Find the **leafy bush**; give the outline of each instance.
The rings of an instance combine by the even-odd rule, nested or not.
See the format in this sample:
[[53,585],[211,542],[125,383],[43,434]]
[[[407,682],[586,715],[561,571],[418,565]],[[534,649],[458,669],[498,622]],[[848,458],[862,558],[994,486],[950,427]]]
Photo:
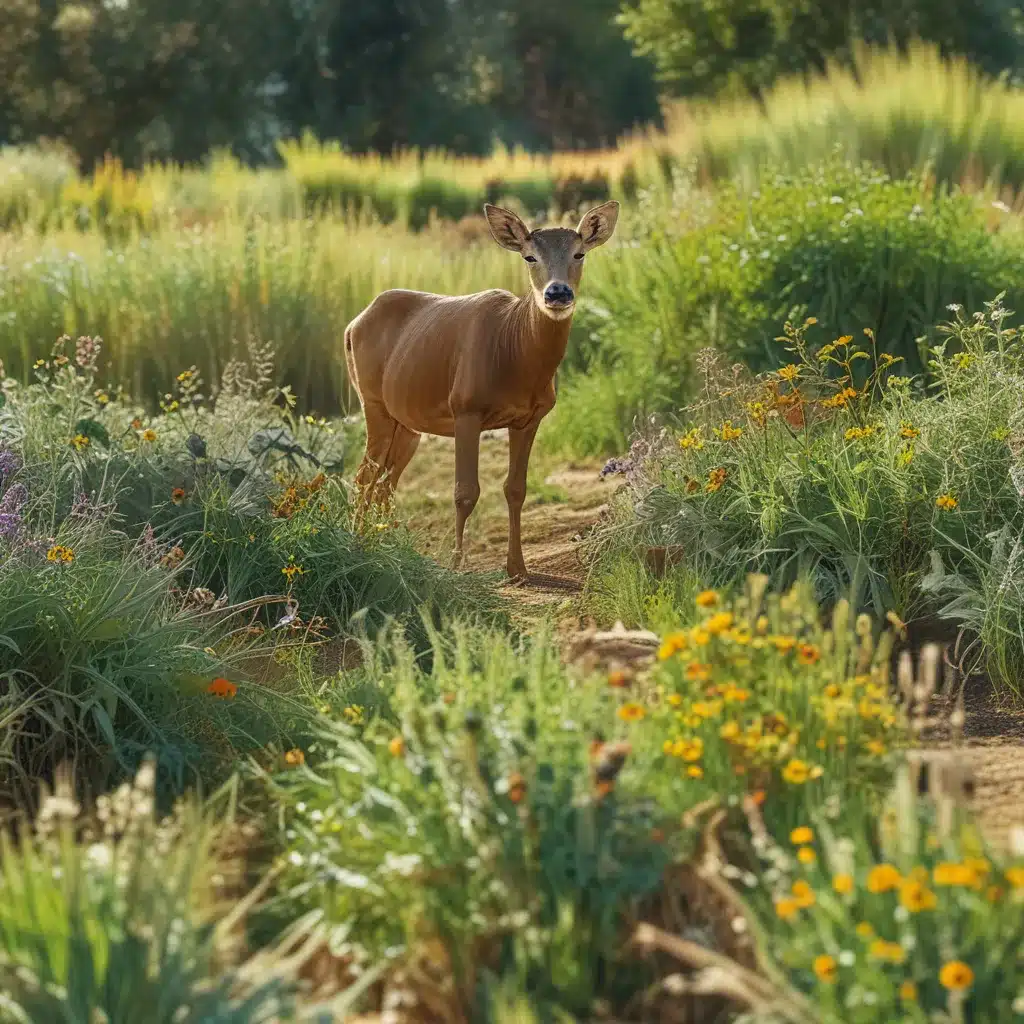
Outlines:
[[202,395],[203,383],[194,368],[182,372],[159,417],[148,420],[95,385],[100,342],[86,337],[60,340],[30,387],[6,386],[0,416],[0,595],[0,672],[3,676],[5,787],[46,774],[64,757],[82,756],[82,782],[100,786],[133,770],[146,749],[157,752],[162,784],[177,789],[197,775],[215,779],[238,753],[281,742],[288,747],[308,731],[312,709],[307,700],[285,693],[278,683],[324,647],[328,661],[342,652],[345,636],[371,635],[395,618],[406,625],[412,643],[424,646],[423,615],[449,604],[487,616],[493,609],[484,584],[469,585],[413,552],[408,535],[385,522],[371,524],[364,537],[353,533],[347,490],[335,475],[343,462],[345,436],[325,421],[292,414],[287,393],[273,387],[269,354],[256,350],[227,368],[215,398]]
[[[617,572],[623,547],[663,545],[684,552],[688,571],[721,584],[756,566],[781,585],[806,571],[813,575],[820,599],[831,602],[847,594],[858,608],[871,607],[878,616],[893,610],[906,620],[941,610],[960,625],[982,629],[998,663],[1013,664],[1021,647],[1013,632],[1020,613],[1012,583],[1016,562],[1005,543],[1020,530],[1019,435],[1021,420],[1021,351],[1018,330],[1007,325],[1008,312],[997,302],[970,320],[959,312],[929,361],[933,396],[919,396],[888,353],[870,353],[847,335],[813,351],[808,338],[814,323],[787,329],[787,346],[794,362],[760,379],[729,373],[711,358],[705,363],[704,400],[690,409],[690,428],[677,438],[667,432],[638,447],[628,496],[620,507],[628,531],[618,524],[604,551],[605,572]],[[937,597],[943,586],[1001,595],[999,610],[987,623],[963,601],[951,605]],[[929,559],[936,557],[956,579],[936,576]],[[993,559],[995,535],[1003,531],[1002,558]],[[861,365],[874,367],[868,379],[854,377]],[[1015,676],[997,676],[1016,687]]]
[[774,338],[782,321],[813,316],[832,338],[870,328],[883,351],[903,359],[909,373],[924,372],[927,346],[937,341],[935,327],[951,302],[977,309],[986,297],[1016,287],[1022,250],[1015,234],[992,235],[979,200],[962,194],[935,193],[911,179],[891,180],[880,171],[832,161],[817,168],[765,178],[752,193],[738,184],[723,186],[709,198],[680,183],[672,211],[641,212],[638,226],[643,233],[613,272],[597,271],[587,292],[597,313],[585,326],[590,338],[580,372],[569,377],[555,413],[559,444],[589,454],[623,449],[635,418],[674,410],[693,397],[698,378],[693,358],[709,345],[757,370],[774,366]]
[[667,636],[660,665],[651,674],[615,671],[605,678],[565,670],[543,637],[527,649],[487,631],[454,627],[451,639],[436,635],[432,666],[420,666],[401,644],[392,662],[373,667],[369,679],[384,680],[385,701],[349,709],[347,724],[327,730],[267,784],[285,811],[289,910],[319,907],[334,938],[333,950],[357,977],[381,960],[408,977],[419,961],[453,976],[452,1009],[472,1020],[483,994],[511,976],[542,1005],[580,1014],[598,997],[620,1006],[646,975],[622,945],[629,924],[670,899],[673,865],[691,857],[697,832],[688,812],[716,805],[735,815],[744,797],[756,799],[774,831],[788,830],[826,806],[852,816],[876,814],[890,777],[889,757],[903,733],[885,687],[886,644],[875,647],[868,629],[837,616],[833,632],[819,627],[805,592],[763,598],[763,580],[752,580],[746,596],[727,610],[712,593],[702,597],[704,619],[694,630]]

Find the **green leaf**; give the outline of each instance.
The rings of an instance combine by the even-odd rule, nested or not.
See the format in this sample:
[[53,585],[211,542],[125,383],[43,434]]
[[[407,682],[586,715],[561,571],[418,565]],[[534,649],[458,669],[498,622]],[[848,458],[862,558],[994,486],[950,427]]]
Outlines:
[[74,433],[82,435],[101,444],[105,447],[109,447],[110,441],[108,433],[106,429],[102,424],[95,420],[90,418],[85,418],[78,420],[74,427]]

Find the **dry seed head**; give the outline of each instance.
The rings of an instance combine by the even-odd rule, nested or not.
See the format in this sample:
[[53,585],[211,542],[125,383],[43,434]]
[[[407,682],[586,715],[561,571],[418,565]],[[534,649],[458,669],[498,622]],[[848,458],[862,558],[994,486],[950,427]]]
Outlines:
[[838,601],[833,612],[833,630],[837,637],[841,637],[845,636],[849,628],[850,606],[849,601],[844,598]]
[[855,620],[855,634],[860,637],[870,636],[872,629],[872,624],[871,617],[865,613],[860,613]]
[[912,658],[909,651],[903,650],[899,657],[897,676],[898,688],[907,706],[911,706],[913,702],[914,686],[914,675]]

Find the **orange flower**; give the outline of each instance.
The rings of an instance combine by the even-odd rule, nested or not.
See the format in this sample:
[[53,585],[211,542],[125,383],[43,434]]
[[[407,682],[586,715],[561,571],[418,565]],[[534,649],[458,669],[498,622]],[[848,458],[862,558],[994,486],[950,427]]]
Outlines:
[[525,798],[526,792],[526,784],[525,780],[521,774],[517,772],[511,774],[508,779],[508,796],[511,801],[516,804],[520,803]]
[[186,498],[186,491],[180,487],[175,487],[171,493],[172,504],[179,505],[183,504]]
[[894,963],[901,963],[905,961],[906,957],[906,951],[899,943],[891,942],[881,939],[876,939],[871,944],[869,948],[869,953],[873,958]]
[[960,991],[970,987],[974,979],[974,973],[970,966],[962,961],[955,960],[946,963],[939,972],[939,980],[944,988],[954,991]]
[[814,837],[813,830],[805,825],[792,830],[790,834],[790,840],[792,844],[799,846],[813,842]]
[[399,735],[397,735],[391,739],[388,745],[389,752],[395,757],[400,757],[404,753],[405,745],[403,737]]
[[820,955],[814,959],[813,968],[815,973],[820,980],[826,983],[832,983],[835,981],[838,968],[837,960],[829,955]]
[[715,590],[705,590],[696,595],[696,604],[702,608],[708,608],[716,606],[719,600],[719,596]]
[[846,895],[851,893],[854,888],[854,880],[852,876],[848,874],[841,873],[833,877],[832,884],[834,891],[841,895]]
[[639,703],[633,702],[629,702],[618,709],[617,715],[622,720],[628,722],[636,722],[642,720],[646,714],[645,709]]
[[804,665],[814,665],[820,658],[820,651],[818,647],[812,644],[801,644],[798,649],[797,657],[799,662]]
[[778,917],[783,920],[787,920],[794,916],[799,910],[799,905],[794,899],[782,899],[775,902],[775,910]]
[[797,859],[802,863],[806,865],[813,864],[816,860],[816,854],[813,848],[809,846],[801,846],[797,852]]
[[918,992],[916,984],[911,980],[907,979],[901,985],[899,991],[899,996],[902,1001],[907,1002],[911,1002],[916,1001]]
[[624,670],[617,670],[609,673],[608,680],[609,687],[618,688],[622,688],[627,686],[629,682],[629,676]]
[[207,688],[207,692],[217,697],[228,699],[233,698],[237,693],[238,688],[237,685],[221,677],[217,677],[211,682]]
[[902,882],[902,878],[898,870],[890,864],[884,863],[873,867],[867,878],[867,889],[874,894],[878,894],[893,890],[899,887]]
[[900,890],[900,902],[908,911],[915,913],[925,910],[935,909],[936,903],[936,896],[927,886],[918,881],[908,881],[903,883]]
[[943,886],[968,887],[975,885],[978,880],[978,876],[974,866],[966,863],[961,864],[946,862],[942,862],[935,867],[933,874],[934,884]]
[[798,907],[805,908],[812,906],[816,901],[816,897],[814,892],[810,885],[804,880],[797,880],[791,887],[792,896]]
[[285,753],[284,757],[285,761],[288,765],[296,766],[301,765],[305,762],[305,756],[303,751],[298,748],[293,748]]

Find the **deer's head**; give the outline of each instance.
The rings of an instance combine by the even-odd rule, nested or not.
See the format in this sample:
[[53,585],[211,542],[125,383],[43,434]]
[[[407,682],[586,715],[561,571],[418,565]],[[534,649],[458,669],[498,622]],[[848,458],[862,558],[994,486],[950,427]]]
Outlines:
[[494,240],[504,248],[520,254],[529,266],[532,292],[537,306],[548,316],[558,321],[573,315],[586,253],[608,241],[615,229],[619,211],[619,202],[611,201],[594,208],[584,215],[576,229],[558,227],[542,228],[531,232],[515,213],[489,204],[485,205],[485,214]]

